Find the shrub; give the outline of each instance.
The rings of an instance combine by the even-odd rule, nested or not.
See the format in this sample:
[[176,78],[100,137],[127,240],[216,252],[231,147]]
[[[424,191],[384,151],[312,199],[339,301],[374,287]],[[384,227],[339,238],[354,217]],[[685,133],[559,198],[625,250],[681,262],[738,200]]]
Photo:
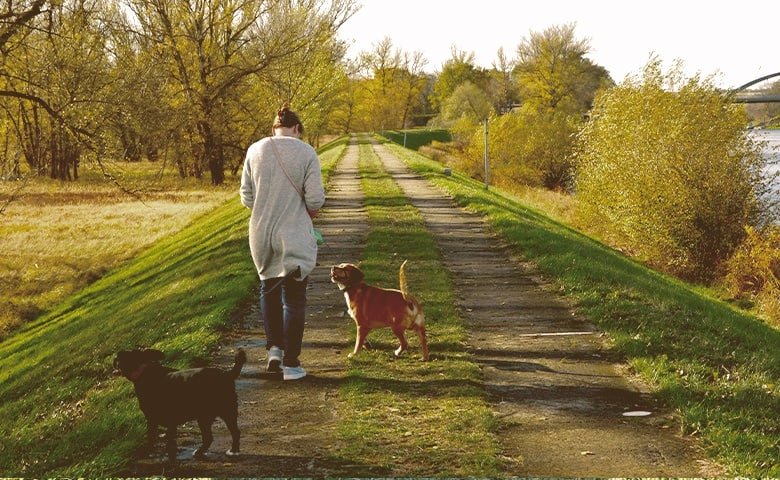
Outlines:
[[430,145],[426,145],[419,148],[418,152],[438,162],[451,166],[459,163],[457,156],[458,152],[451,142],[447,142],[447,143],[434,140]]
[[[558,190],[564,189],[570,185],[572,169],[572,153],[579,120],[560,112],[539,112],[528,109],[522,109],[517,112],[491,118],[489,124],[489,156],[492,180],[494,184],[509,186],[523,185]],[[472,162],[463,169],[481,179],[484,161],[484,124],[472,130],[472,136],[465,149],[466,156]]]
[[445,101],[442,106],[440,114],[436,120],[444,127],[450,127],[464,117],[470,118],[473,122],[477,122],[491,115],[493,108],[489,97],[485,91],[470,81],[466,81],[457,87],[454,91]]
[[746,228],[746,238],[727,263],[727,272],[725,278],[725,282],[730,294],[737,299],[748,299],[756,302],[758,310],[768,318],[774,324],[780,326],[780,227],[773,225],[762,229]]
[[455,150],[453,167],[476,179],[484,180],[483,157],[482,153],[473,157],[468,153],[472,151],[470,145],[483,129],[478,121],[471,117],[463,116],[451,126],[451,129],[453,142],[452,143]]
[[745,225],[759,225],[768,209],[761,198],[767,184],[761,176],[765,163],[760,147],[746,133],[746,116],[743,108],[732,103],[714,87],[710,79],[683,78],[681,64],[676,64],[667,75],[661,72],[660,63],[654,59],[645,68],[641,79],[629,78],[622,84],[602,93],[596,100],[591,119],[580,134],[577,159],[576,192],[584,217],[590,224],[601,223],[618,238],[621,245],[658,267],[689,280],[711,280],[745,237]]
[[444,163],[445,154],[442,150],[432,147],[434,146],[426,145],[419,148],[418,152],[430,158],[435,161]]

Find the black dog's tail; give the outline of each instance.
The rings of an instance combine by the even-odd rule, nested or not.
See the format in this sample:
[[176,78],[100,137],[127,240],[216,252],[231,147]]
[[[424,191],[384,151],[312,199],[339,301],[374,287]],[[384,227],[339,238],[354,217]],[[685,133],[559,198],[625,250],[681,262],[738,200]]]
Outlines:
[[247,362],[247,357],[245,352],[242,348],[238,348],[234,361],[234,365],[231,370],[231,375],[233,379],[237,379],[243,366]]

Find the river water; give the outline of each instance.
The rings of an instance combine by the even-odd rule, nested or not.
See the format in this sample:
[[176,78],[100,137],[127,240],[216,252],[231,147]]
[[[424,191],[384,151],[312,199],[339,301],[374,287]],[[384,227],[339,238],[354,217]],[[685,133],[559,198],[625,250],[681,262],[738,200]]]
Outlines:
[[[768,161],[766,171],[768,175],[780,172],[780,130],[757,130],[750,133],[758,140],[766,142],[764,149],[764,154]],[[774,185],[774,190],[779,199],[780,197],[780,179],[777,179]]]

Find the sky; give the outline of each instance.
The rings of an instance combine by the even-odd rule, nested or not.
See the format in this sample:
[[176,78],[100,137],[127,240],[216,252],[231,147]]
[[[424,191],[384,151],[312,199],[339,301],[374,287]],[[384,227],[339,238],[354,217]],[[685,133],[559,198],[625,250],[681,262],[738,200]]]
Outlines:
[[497,50],[502,47],[508,58],[514,58],[517,46],[532,32],[541,32],[550,26],[574,23],[576,38],[589,40],[591,49],[588,58],[607,69],[616,82],[621,82],[628,75],[638,75],[652,54],[661,60],[665,71],[677,60],[682,61],[686,75],[712,76],[716,85],[722,88],[734,88],[765,75],[780,72],[780,0],[758,0],[739,2],[728,0],[621,0],[358,0],[360,8],[341,28],[339,36],[349,44],[348,56],[354,58],[361,52],[370,50],[385,37],[389,37],[394,47],[406,52],[421,52],[428,61],[425,70],[430,73],[438,72],[451,54],[452,49],[474,53],[477,66],[490,68],[497,57]]

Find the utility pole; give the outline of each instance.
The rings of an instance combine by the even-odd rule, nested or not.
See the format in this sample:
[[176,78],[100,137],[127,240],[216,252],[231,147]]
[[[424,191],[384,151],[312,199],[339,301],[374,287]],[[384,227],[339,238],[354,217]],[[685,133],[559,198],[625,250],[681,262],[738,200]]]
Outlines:
[[489,187],[490,178],[489,157],[489,131],[488,118],[486,117],[484,121],[485,146],[484,151],[484,158],[485,180],[485,189],[487,190]]

